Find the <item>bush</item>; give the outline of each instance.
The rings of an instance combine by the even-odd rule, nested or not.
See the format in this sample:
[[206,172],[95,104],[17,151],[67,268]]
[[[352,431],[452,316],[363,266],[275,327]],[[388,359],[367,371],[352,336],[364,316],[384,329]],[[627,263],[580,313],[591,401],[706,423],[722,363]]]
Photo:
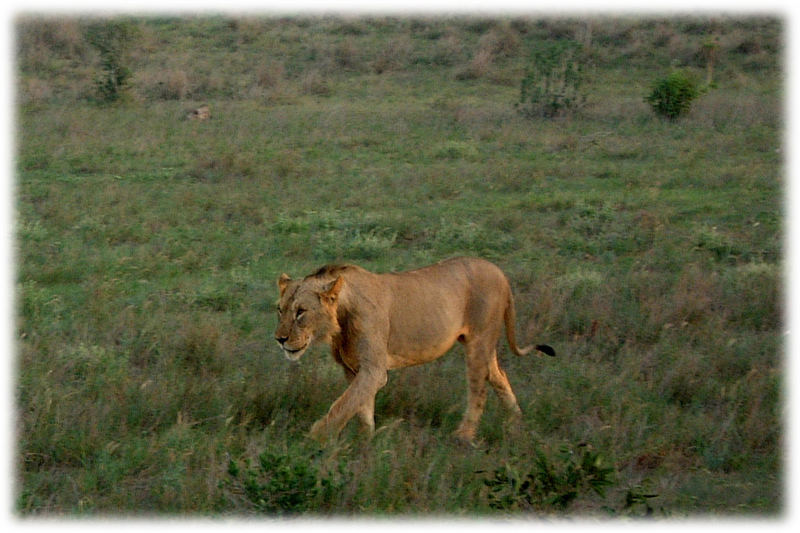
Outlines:
[[103,103],[110,103],[118,100],[127,86],[132,73],[127,65],[129,47],[135,36],[135,27],[132,23],[121,20],[96,22],[89,25],[86,31],[86,39],[100,54],[102,73],[95,80],[97,96],[98,100]]
[[551,118],[576,110],[586,102],[586,96],[581,91],[585,67],[582,57],[582,44],[572,41],[562,41],[554,43],[548,43],[534,51],[531,57],[531,63],[521,84],[520,100],[517,107],[525,116]]
[[675,71],[665,78],[655,82],[651,93],[644,99],[650,105],[655,113],[670,120],[675,120],[681,115],[688,112],[692,102],[700,93],[697,82],[689,75],[682,71]]
[[602,457],[588,447],[578,445],[583,448],[579,458],[568,445],[560,449],[557,462],[551,461],[542,451],[537,449],[534,470],[524,475],[507,465],[500,469],[495,470],[490,478],[484,480],[484,485],[489,488],[487,498],[490,507],[499,510],[564,510],[582,493],[593,492],[604,498],[604,488],[613,484],[614,467],[603,466]]
[[294,515],[306,512],[319,512],[327,510],[349,480],[349,476],[344,472],[342,463],[338,463],[338,468],[326,472],[318,466],[315,454],[309,455],[304,453],[292,454],[276,454],[265,450],[258,458],[258,465],[254,467],[248,463],[243,470],[236,461],[230,460],[228,466],[229,479],[222,483],[235,493],[243,493],[248,503],[257,511],[273,515]]

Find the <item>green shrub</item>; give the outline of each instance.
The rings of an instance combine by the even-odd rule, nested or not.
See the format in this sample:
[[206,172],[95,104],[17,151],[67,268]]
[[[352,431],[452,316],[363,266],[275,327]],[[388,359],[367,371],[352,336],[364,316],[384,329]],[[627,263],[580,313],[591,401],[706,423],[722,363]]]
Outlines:
[[128,58],[128,52],[136,32],[135,26],[131,23],[124,20],[114,20],[110,21],[96,22],[89,25],[86,30],[86,38],[90,45],[99,52],[102,72],[95,80],[97,98],[100,103],[110,103],[118,100],[126,89],[132,73],[127,64]]
[[613,484],[614,467],[603,466],[603,461],[599,453],[593,451],[587,446],[583,446],[579,456],[569,446],[561,446],[558,455],[558,461],[551,461],[540,449],[536,449],[536,457],[533,470],[525,475],[508,465],[494,471],[491,477],[484,480],[484,485],[488,488],[487,501],[491,508],[501,510],[565,510],[581,493],[594,492],[603,498],[605,487]]
[[[638,484],[637,486],[627,488],[625,496],[624,506],[623,508],[626,514],[630,516],[635,516],[640,514],[646,517],[651,517],[654,513],[654,509],[651,504],[651,500],[660,496],[650,492]],[[662,507],[661,514],[665,513]]]
[[521,84],[520,100],[517,107],[520,112],[529,117],[556,117],[576,110],[586,102],[586,95],[581,91],[585,67],[582,55],[582,45],[573,41],[562,41],[554,43],[546,43],[532,52],[530,63]]
[[230,460],[228,467],[229,480],[222,484],[233,488],[235,492],[243,492],[250,504],[260,512],[277,515],[293,515],[305,512],[320,512],[326,510],[349,480],[340,463],[338,469],[326,472],[319,468],[315,460],[315,454],[280,454],[264,451],[258,458],[258,466],[253,467],[248,464],[243,470],[234,460]]
[[675,71],[668,76],[655,82],[650,93],[644,100],[649,103],[656,114],[674,121],[681,115],[685,114],[690,108],[692,101],[701,94],[697,83],[693,77],[682,71]]

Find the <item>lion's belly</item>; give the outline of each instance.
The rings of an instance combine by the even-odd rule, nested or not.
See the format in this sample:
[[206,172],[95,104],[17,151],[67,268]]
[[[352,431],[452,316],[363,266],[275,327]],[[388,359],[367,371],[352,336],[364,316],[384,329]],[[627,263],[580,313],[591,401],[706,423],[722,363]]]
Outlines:
[[432,347],[428,350],[424,351],[389,354],[388,361],[388,369],[395,369],[424,364],[434,360],[446,353],[455,341]]
[[395,284],[393,293],[401,296],[394,299],[389,313],[388,364],[389,368],[398,368],[426,363],[440,357],[450,349],[460,336],[467,334],[467,327],[465,313],[468,303],[467,299],[466,276],[449,279],[433,276],[420,277],[419,273],[405,276],[395,276],[388,280]]
[[452,327],[440,328],[423,326],[415,330],[414,335],[399,335],[391,336],[388,348],[388,368],[392,369],[423,364],[431,361],[445,354],[465,331],[463,327],[456,328]]

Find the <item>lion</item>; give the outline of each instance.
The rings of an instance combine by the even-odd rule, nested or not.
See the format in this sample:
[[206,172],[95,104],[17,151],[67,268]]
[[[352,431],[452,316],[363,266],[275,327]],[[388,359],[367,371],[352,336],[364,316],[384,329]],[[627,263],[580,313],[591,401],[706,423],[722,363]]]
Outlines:
[[329,344],[334,359],[342,368],[349,385],[324,416],[311,426],[310,437],[321,442],[337,436],[352,417],[358,416],[368,435],[374,432],[374,406],[376,393],[387,383],[387,371],[431,362],[444,354],[458,341],[465,346],[468,383],[468,399],[466,411],[455,433],[456,437],[469,442],[474,440],[487,397],[487,380],[506,409],[518,419],[522,414],[506,374],[498,364],[497,345],[504,326],[509,347],[518,357],[535,350],[554,357],[554,351],[549,345],[517,346],[515,338],[515,308],[509,281],[499,267],[484,259],[459,257],[414,270],[397,273],[376,274],[355,265],[327,265],[300,280],[294,280],[284,273],[279,278],[278,324],[274,336],[287,359],[297,361],[312,344]]
[[210,109],[208,105],[204,105],[194,109],[187,112],[186,118],[190,120],[199,120],[201,121],[210,119],[211,117]]

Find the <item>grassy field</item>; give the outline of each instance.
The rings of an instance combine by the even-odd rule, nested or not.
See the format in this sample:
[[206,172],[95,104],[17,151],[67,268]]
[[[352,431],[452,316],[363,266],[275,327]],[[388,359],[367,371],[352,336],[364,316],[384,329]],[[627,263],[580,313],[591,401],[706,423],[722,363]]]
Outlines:
[[[677,517],[714,515],[776,517],[783,513],[783,22],[775,18],[601,18],[591,19],[336,17],[234,18],[205,16],[120,19],[131,36],[119,60],[131,72],[116,102],[104,103],[97,93],[103,58],[86,37],[95,20],[30,18],[17,19],[16,296],[16,514],[30,515],[149,516],[154,515],[515,516]],[[348,261],[376,271],[404,270],[461,254],[490,258],[508,273],[516,295],[519,339],[554,345],[558,358],[512,357],[503,343],[500,356],[524,413],[521,426],[506,425],[498,399],[491,395],[474,449],[451,438],[465,406],[466,382],[460,348],[433,364],[392,373],[376,401],[377,435],[365,443],[353,422],[334,445],[321,450],[304,435],[346,386],[341,372],[324,349],[313,350],[296,365],[285,360],[274,343],[276,280],[281,271],[298,277],[327,262]],[[517,111],[521,81],[538,46],[568,40],[578,41],[586,68],[585,105],[562,118],[529,118]],[[709,48],[715,51],[712,86],[676,121],[661,120],[644,101],[653,83],[678,66],[706,79]],[[186,120],[186,111],[203,103],[211,106],[211,121]]]

